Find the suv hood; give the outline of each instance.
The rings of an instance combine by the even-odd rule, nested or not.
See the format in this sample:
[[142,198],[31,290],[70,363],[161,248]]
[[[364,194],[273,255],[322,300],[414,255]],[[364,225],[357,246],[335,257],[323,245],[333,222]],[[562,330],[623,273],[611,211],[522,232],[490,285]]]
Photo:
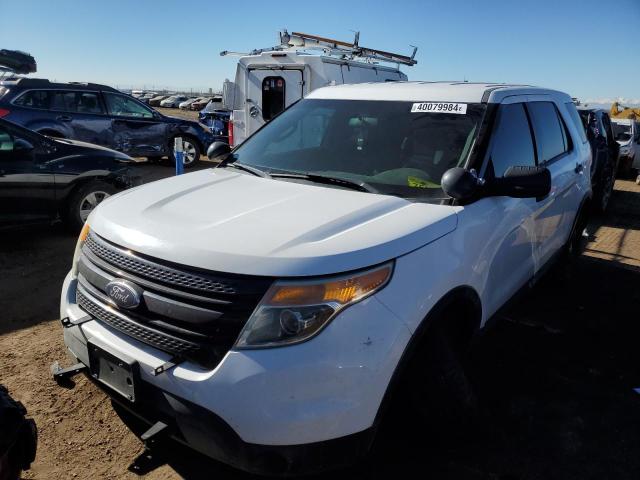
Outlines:
[[283,277],[332,274],[371,266],[400,256],[442,237],[457,227],[457,207],[413,203],[400,198],[322,186],[261,178],[229,169],[209,169],[155,182],[120,193],[102,202],[89,218],[92,231],[108,240],[137,252],[176,263],[222,272]]

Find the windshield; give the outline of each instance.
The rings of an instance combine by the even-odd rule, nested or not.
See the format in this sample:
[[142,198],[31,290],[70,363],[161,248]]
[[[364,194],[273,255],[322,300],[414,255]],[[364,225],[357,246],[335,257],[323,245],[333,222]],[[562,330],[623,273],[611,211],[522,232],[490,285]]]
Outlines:
[[612,123],[612,126],[615,139],[622,142],[628,142],[631,138],[631,128],[630,124],[626,124]]
[[486,108],[484,104],[456,104],[460,113],[412,111],[416,102],[306,99],[299,102],[270,122],[236,150],[233,156],[236,162],[258,168],[272,174],[287,172],[328,176],[371,185],[377,192],[426,201],[438,201],[446,197],[440,186],[442,174],[450,168],[464,165],[473,145]]

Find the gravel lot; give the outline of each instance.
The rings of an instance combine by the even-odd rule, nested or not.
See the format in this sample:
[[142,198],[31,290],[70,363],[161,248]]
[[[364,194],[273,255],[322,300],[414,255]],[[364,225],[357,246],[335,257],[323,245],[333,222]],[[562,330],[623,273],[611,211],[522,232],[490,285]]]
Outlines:
[[[453,444],[446,444],[424,432],[415,438],[409,425],[395,425],[378,446],[371,461],[348,472],[349,478],[415,478],[416,469],[436,479],[640,479],[640,396],[632,390],[640,385],[640,316],[640,188],[628,181],[618,181],[608,217],[593,220],[588,230],[592,234],[583,257],[570,269],[553,269],[536,287],[501,317],[495,327],[478,338],[472,353],[474,375],[485,415],[479,427]],[[61,283],[70,265],[76,238],[57,227],[3,233],[0,237],[0,382],[22,401],[38,424],[40,435],[38,456],[32,470],[24,473],[26,479],[135,478],[126,468],[142,449],[140,441],[124,427],[105,396],[84,378],[79,378],[74,390],[61,389],[50,379],[49,366],[54,360],[66,360],[57,313]],[[152,479],[197,478],[251,478],[215,463],[175,451],[164,465],[146,477]],[[149,180],[173,174],[171,165],[139,165],[142,175]]]

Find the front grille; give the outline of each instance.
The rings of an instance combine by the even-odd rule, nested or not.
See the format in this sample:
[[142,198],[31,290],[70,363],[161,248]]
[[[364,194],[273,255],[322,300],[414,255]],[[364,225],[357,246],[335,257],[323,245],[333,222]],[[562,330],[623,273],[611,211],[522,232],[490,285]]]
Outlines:
[[[193,359],[206,366],[214,366],[229,350],[249,317],[273,281],[273,278],[214,272],[176,264],[134,252],[109,242],[92,232],[85,241],[78,265],[78,279],[77,302],[81,308],[101,322],[145,343],[167,352]],[[106,285],[115,278],[127,280],[137,285],[143,291],[140,305],[132,310],[121,309],[112,302],[106,292]]]
[[95,255],[114,266],[132,273],[170,285],[215,293],[232,294],[237,293],[235,288],[229,284],[214,280],[205,276],[178,270],[170,267],[157,264],[138,256],[134,256],[110,247],[104,242],[94,239],[94,235],[90,233],[85,244]]
[[78,305],[84,310],[97,319],[130,336],[164,351],[177,355],[184,356],[196,356],[201,347],[198,344],[182,340],[159,331],[144,326],[122,315],[117,315],[111,312],[99,303],[85,295],[78,289],[76,296]]

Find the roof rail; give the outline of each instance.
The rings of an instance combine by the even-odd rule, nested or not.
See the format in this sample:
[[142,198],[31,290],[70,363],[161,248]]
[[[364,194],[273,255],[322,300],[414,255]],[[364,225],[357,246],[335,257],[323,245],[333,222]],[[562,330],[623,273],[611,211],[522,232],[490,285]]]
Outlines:
[[[355,60],[361,60],[367,62],[380,61],[411,66],[417,64],[415,57],[417,51],[417,47],[413,46],[413,51],[410,56],[359,46],[359,38],[360,32],[355,32],[355,37],[352,43],[342,41],[298,32],[289,32],[285,29],[279,33],[280,44],[274,47],[262,49],[256,49],[247,54],[256,55],[268,51],[295,50],[320,49],[327,55],[337,56],[344,59]],[[242,53],[237,52],[221,51],[220,56],[231,55],[247,55]]]
[[103,90],[116,92],[117,89],[106,85],[84,82],[53,82],[48,79],[24,77],[22,77],[8,79],[14,81],[24,87],[36,87],[53,88],[57,87],[61,88],[78,87],[86,87],[87,89],[98,90]]

